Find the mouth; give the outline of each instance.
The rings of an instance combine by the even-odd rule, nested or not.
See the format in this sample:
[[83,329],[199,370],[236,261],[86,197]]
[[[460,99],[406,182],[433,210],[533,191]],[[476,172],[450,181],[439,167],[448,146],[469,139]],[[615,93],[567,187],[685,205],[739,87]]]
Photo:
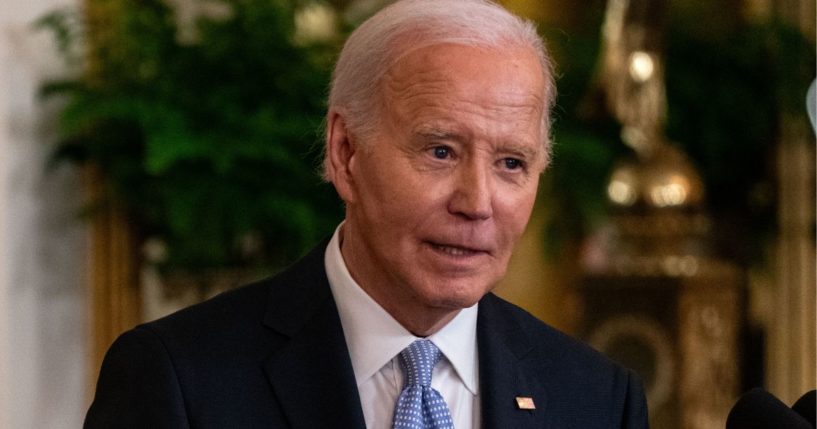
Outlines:
[[451,244],[443,244],[439,243],[429,242],[432,248],[438,252],[451,256],[456,257],[466,257],[473,256],[481,254],[485,254],[489,253],[486,250]]

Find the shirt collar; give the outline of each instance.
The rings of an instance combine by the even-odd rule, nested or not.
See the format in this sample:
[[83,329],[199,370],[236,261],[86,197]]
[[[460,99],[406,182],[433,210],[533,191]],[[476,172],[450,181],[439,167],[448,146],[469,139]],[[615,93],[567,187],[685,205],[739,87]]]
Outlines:
[[[331,290],[337,306],[358,387],[370,378],[401,351],[418,338],[409,332],[363,290],[350,275],[340,250],[341,223],[336,230],[325,252],[325,267]],[[428,337],[440,350],[453,367],[467,389],[473,394],[478,393],[478,369],[476,335],[476,327],[478,304],[462,310],[452,320],[436,333]]]

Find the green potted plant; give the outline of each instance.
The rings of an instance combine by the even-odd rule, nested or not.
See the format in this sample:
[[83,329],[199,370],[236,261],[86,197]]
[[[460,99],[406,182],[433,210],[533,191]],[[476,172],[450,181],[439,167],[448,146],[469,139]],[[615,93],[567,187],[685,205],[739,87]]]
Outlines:
[[331,43],[308,43],[295,40],[296,5],[290,1],[254,0],[226,0],[208,3],[208,9],[186,25],[181,25],[174,10],[161,0],[121,0],[113,17],[91,33],[94,39],[83,45],[79,35],[88,33],[74,11],[57,11],[41,19],[39,24],[53,31],[65,56],[77,52],[77,46],[85,46],[84,72],[76,77],[44,84],[43,94],[65,98],[65,106],[60,115],[61,137],[55,148],[55,160],[92,164],[102,175],[105,190],[94,204],[120,207],[137,230],[141,241],[162,249],[153,253],[153,262],[165,273],[203,274],[214,270],[233,269],[270,271],[290,261],[331,231],[339,219],[342,207],[329,186],[316,174],[321,153],[319,130],[323,119],[329,55],[335,49]]

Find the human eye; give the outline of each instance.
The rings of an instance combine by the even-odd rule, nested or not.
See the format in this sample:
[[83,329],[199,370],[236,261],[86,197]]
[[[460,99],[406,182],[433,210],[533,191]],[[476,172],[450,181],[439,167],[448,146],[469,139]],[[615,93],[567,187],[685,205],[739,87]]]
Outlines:
[[524,165],[524,161],[517,158],[508,157],[501,160],[502,167],[508,170],[518,170],[523,169]]
[[434,158],[442,160],[450,158],[452,155],[452,151],[450,147],[443,145],[439,145],[431,148],[431,153]]

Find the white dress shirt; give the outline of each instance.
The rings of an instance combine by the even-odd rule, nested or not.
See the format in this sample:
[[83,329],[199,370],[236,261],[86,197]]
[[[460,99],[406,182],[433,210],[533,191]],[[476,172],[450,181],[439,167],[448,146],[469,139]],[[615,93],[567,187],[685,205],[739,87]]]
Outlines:
[[[392,427],[392,420],[396,401],[403,387],[403,374],[397,357],[402,350],[419,338],[410,333],[363,290],[351,276],[343,259],[340,249],[341,224],[336,230],[325,252],[325,266],[332,293],[337,305],[356,380],[367,429],[388,429]],[[476,333],[477,305],[459,311],[457,316],[436,333],[428,337],[441,351],[443,356],[434,369],[432,377],[432,387],[441,393],[449,407],[455,429],[480,428],[480,400]]]

